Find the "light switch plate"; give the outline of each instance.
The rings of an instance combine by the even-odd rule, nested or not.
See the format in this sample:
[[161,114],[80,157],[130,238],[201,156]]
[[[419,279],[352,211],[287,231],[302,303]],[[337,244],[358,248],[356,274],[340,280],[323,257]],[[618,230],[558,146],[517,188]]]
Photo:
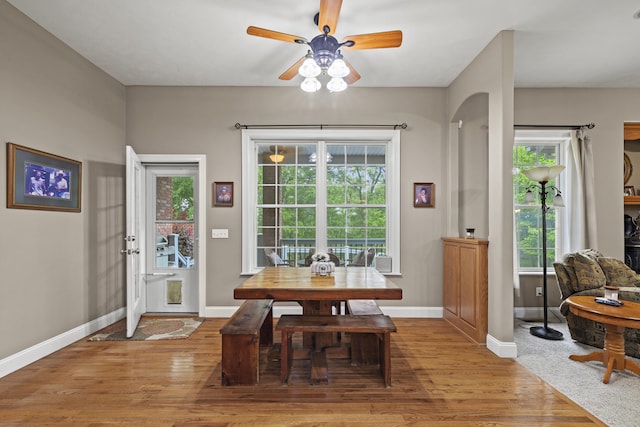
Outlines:
[[227,238],[229,237],[228,233],[228,229],[212,229],[212,233],[211,235],[212,239],[223,238]]

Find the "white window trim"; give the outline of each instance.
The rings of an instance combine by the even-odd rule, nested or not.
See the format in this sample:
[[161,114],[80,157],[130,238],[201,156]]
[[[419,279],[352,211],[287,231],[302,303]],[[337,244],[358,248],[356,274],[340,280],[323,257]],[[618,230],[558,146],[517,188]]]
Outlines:
[[[514,136],[514,146],[556,145],[558,148],[558,164],[564,165],[568,168],[566,156],[566,144],[570,143],[570,136],[565,141],[558,141],[562,138],[556,136],[548,137],[541,136],[543,132],[535,136],[526,136],[518,137],[516,132]],[[565,208],[554,208],[556,211],[556,221],[561,225],[556,227],[555,253],[557,258],[564,246],[563,242],[564,236],[564,229],[568,226]],[[557,186],[565,200],[567,196],[567,180],[562,172],[556,179]],[[518,269],[520,274],[542,274],[542,267],[530,268],[532,267],[520,267],[518,262]],[[525,207],[532,207],[533,204],[528,205],[524,204],[514,204],[514,208]],[[559,142],[545,142],[546,139]],[[514,211],[514,221],[515,219],[515,209]],[[539,202],[535,203],[539,206]],[[547,271],[549,274],[549,267]]]
[[387,256],[392,256],[392,272],[385,275],[401,275],[400,244],[400,130],[368,130],[324,129],[242,129],[242,156],[243,160],[242,181],[242,275],[252,275],[262,270],[258,265],[256,257],[257,239],[255,231],[257,227],[255,207],[257,202],[255,190],[257,183],[257,143],[267,141],[290,142],[298,142],[302,140],[310,140],[326,142],[337,141],[352,141],[357,142],[366,141],[383,142],[387,143],[387,156],[386,197],[389,208],[387,218]]

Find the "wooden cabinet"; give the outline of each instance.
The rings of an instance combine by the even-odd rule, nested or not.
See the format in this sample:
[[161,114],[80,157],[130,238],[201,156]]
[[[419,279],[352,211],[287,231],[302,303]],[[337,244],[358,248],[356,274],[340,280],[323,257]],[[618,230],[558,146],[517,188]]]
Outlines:
[[444,319],[450,323],[474,341],[482,344],[486,342],[488,315],[488,241],[479,239],[449,238],[443,238],[443,295]]

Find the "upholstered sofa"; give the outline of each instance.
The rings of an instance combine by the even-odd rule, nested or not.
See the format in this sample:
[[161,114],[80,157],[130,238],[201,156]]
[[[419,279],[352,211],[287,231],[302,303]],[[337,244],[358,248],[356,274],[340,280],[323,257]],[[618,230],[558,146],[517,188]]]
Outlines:
[[[630,268],[623,262],[614,258],[606,257],[596,250],[592,249],[587,249],[564,255],[562,261],[553,263],[562,298],[560,310],[566,318],[571,337],[578,342],[597,347],[603,348],[604,342],[604,328],[602,324],[594,321],[576,316],[571,313],[565,300],[572,295],[604,296],[604,285],[614,285],[619,287],[619,299],[629,301],[640,302],[640,275]],[[640,358],[640,330],[627,328],[625,332],[625,353],[630,356]]]

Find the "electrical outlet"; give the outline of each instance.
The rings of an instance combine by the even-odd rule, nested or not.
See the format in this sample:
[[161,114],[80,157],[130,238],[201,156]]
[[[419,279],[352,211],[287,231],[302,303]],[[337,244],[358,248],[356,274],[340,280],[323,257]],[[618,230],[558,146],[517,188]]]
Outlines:
[[542,287],[536,287],[535,292],[536,290],[536,296],[543,296]]
[[228,233],[228,229],[212,229],[212,236],[210,236],[214,239],[218,239],[221,238],[225,239],[229,237]]

